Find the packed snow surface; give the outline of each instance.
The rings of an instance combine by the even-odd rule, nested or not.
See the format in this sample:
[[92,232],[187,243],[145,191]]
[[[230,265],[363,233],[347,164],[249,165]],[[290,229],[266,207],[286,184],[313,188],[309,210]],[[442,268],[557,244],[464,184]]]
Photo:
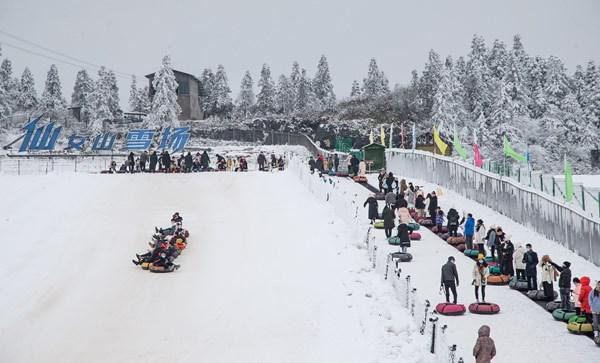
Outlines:
[[[0,266],[0,362],[378,362],[429,362],[431,358],[413,320],[393,295],[391,287],[372,271],[365,250],[356,247],[363,236],[352,235],[347,224],[334,216],[326,202],[315,199],[297,179],[287,173],[231,173],[100,175],[67,173],[38,176],[1,176],[0,187],[3,192],[0,227],[3,231],[4,258]],[[191,234],[187,248],[177,260],[182,268],[171,274],[154,274],[132,265],[133,254],[145,251],[154,226],[167,226],[173,212],[180,212]]]

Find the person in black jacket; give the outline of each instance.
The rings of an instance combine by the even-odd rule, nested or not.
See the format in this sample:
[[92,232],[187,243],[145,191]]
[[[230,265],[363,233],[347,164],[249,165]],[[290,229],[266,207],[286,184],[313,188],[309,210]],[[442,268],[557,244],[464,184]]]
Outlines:
[[352,155],[351,161],[352,171],[353,175],[356,176],[358,175],[360,161],[358,159],[355,155]]
[[[387,178],[385,179],[385,183],[386,191],[389,192],[393,192],[395,188],[396,190],[398,187],[398,182],[396,178],[394,176],[392,172],[389,172]],[[394,185],[395,183],[395,187]]]
[[459,219],[460,217],[458,213],[454,208],[450,208],[450,209],[447,214],[447,225],[450,237],[451,236],[457,236],[457,232],[459,224]]
[[334,157],[333,161],[335,172],[339,171],[339,157],[337,153],[335,155],[334,153]]
[[386,173],[384,169],[381,169],[378,175],[378,183],[379,191],[380,193],[384,193],[384,180],[386,176]]
[[185,172],[187,173],[191,172],[192,167],[193,163],[193,158],[190,152],[188,150],[188,152],[184,159],[185,168]]
[[405,223],[400,223],[397,230],[397,236],[400,240],[400,244],[402,252],[406,252],[406,249],[411,246],[410,234],[414,231]]
[[455,260],[453,256],[450,256],[447,263],[442,266],[441,271],[441,285],[440,289],[443,287],[445,290],[446,302],[450,304],[449,293],[451,289],[453,296],[453,304],[457,304],[457,294],[456,287],[459,286],[459,280],[457,272],[456,265],[454,264]]
[[425,210],[426,206],[425,203],[425,199],[422,194],[419,193],[416,198],[415,201],[415,208],[417,211],[419,216],[421,217],[425,217]]
[[149,171],[154,174],[156,170],[156,166],[158,159],[156,152],[154,150],[150,157]]
[[210,159],[208,154],[206,150],[204,150],[201,156],[201,165],[202,171],[204,171],[208,170],[210,162]]
[[499,251],[500,263],[500,267],[502,275],[514,276],[513,260],[513,256],[515,249],[514,245],[508,237],[501,245]]
[[392,235],[392,231],[395,226],[395,213],[393,207],[390,205],[386,205],[383,210],[382,215],[384,222],[384,226],[386,238],[390,238]]
[[429,199],[428,212],[429,210],[430,218],[435,225],[436,219],[436,211],[438,207],[438,202],[437,197],[435,191],[433,191],[427,195],[425,199]]
[[408,203],[404,197],[404,193],[400,193],[396,195],[395,208],[395,209],[404,208],[408,208]]
[[320,174],[322,174],[324,169],[324,163],[323,161],[324,159],[322,155],[319,155],[319,156],[316,161],[315,165],[317,170],[318,170]]
[[[260,153],[257,158],[257,162],[259,167],[259,171],[264,171],[265,169],[265,165],[267,161],[265,156],[263,152],[260,152]],[[314,169],[314,166],[315,165],[311,166],[311,173]],[[313,159],[313,163],[314,165],[314,161]],[[312,160],[312,155],[311,158]],[[309,163],[310,165],[310,162]]]
[[130,173],[134,173],[135,165],[135,158],[133,152],[130,152],[127,159],[128,170]]
[[368,212],[368,217],[371,221],[371,225],[375,223],[375,220],[379,218],[378,211],[378,204],[377,200],[374,195],[371,195],[365,202],[363,206],[364,207],[368,206],[367,205],[368,203],[369,207]]
[[539,262],[538,258],[537,253],[533,251],[531,244],[527,243],[526,246],[526,251],[523,258],[522,262],[526,264],[525,275],[527,279],[528,285],[528,290],[537,290],[538,287],[537,282],[537,271],[536,267]]
[[164,151],[163,155],[162,156],[162,164],[165,172],[170,172],[171,160],[171,158],[168,152],[169,151]]
[[572,274],[570,269],[571,263],[567,261],[563,262],[562,267],[550,260],[550,264],[560,273],[558,284],[561,298],[561,309],[567,310],[571,310],[570,301],[571,279]]

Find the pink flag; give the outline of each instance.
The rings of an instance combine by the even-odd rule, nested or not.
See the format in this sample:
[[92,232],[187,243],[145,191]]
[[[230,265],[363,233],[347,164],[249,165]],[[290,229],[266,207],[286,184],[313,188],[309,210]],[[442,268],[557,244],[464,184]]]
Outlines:
[[475,142],[473,145],[474,159],[474,161],[476,166],[481,168],[483,165],[483,161],[477,144]]

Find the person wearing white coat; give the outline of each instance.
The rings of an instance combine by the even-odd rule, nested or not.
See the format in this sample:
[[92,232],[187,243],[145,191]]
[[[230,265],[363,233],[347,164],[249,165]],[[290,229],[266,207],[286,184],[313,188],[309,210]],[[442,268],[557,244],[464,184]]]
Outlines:
[[486,241],[486,228],[483,223],[483,220],[479,219],[478,218],[475,228],[474,242],[476,245],[479,251],[479,253],[485,255],[486,254],[484,246]]
[[475,296],[478,304],[479,302],[479,296],[478,292],[480,286],[481,288],[482,298],[482,302],[486,303],[485,302],[485,288],[487,284],[487,279],[489,275],[489,270],[486,262],[482,259],[475,264],[473,271],[473,280],[472,284],[474,285],[475,289]]
[[517,246],[513,255],[514,264],[516,272],[516,276],[518,280],[526,280],[525,273],[525,263],[523,263],[523,259],[525,251],[522,245],[521,244],[517,244]]

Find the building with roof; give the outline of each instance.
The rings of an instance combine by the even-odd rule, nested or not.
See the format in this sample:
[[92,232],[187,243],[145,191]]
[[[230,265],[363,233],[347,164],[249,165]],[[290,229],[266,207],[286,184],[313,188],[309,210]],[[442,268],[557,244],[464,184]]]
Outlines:
[[[203,112],[201,107],[200,86],[200,80],[190,74],[175,70],[172,70],[178,83],[177,93],[178,97],[178,103],[181,107],[182,111],[178,118],[181,120],[199,120],[203,119]],[[156,92],[152,85],[154,77],[154,72],[145,76],[149,79],[149,95],[151,100]]]

